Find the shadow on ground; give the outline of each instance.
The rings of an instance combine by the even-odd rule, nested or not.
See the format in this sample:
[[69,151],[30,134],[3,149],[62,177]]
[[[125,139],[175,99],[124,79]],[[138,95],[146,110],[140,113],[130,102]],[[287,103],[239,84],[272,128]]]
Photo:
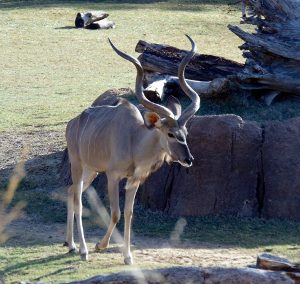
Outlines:
[[[232,216],[218,216],[184,217],[185,225],[179,233],[175,229],[181,216],[170,216],[160,212],[152,212],[137,204],[134,211],[133,230],[137,236],[149,238],[161,238],[169,241],[170,236],[176,236],[172,245],[181,246],[180,242],[176,243],[176,238],[193,242],[199,242],[232,247],[253,248],[261,246],[284,245],[299,246],[300,223],[276,220],[267,220],[255,218],[244,218]],[[40,234],[46,231],[46,236],[41,237],[44,242],[62,242],[65,229],[66,215],[66,187],[60,175],[61,163],[63,155],[63,150],[45,155],[41,155],[29,160],[25,163],[26,177],[22,182],[16,193],[14,203],[24,200],[27,204],[25,211],[30,220],[28,224],[26,219],[15,227],[16,231],[26,229],[21,233],[22,238],[13,238],[9,244],[21,246],[30,246],[36,244]],[[89,209],[86,194],[83,195],[83,204],[87,208],[84,223],[87,236],[99,236],[99,218]],[[94,181],[94,185],[105,207],[109,212],[106,192],[106,178],[102,176]],[[11,167],[0,170],[0,176],[7,176],[12,172]],[[124,195],[124,190],[121,190],[121,212],[123,207]],[[123,233],[123,217],[117,228]],[[146,246],[158,245],[147,243]],[[57,232],[61,237],[54,236]],[[26,232],[27,237],[23,238]],[[16,236],[21,236],[17,232]]]
[[[64,198],[65,189],[62,181],[59,175],[60,165],[63,152],[59,152],[38,156],[32,159],[27,160],[24,165],[25,176],[21,181],[17,189],[11,206],[13,206],[20,201],[25,202],[26,206],[24,210],[30,216],[34,216],[35,219],[45,222],[63,222],[65,218],[63,217],[66,213],[66,208]],[[7,188],[11,178],[15,173],[15,166],[10,166],[0,170],[0,192]],[[59,191],[61,194],[61,198],[59,198]]]
[[60,30],[65,30],[76,29],[76,27],[74,26],[64,26],[60,27],[56,27],[55,29]]

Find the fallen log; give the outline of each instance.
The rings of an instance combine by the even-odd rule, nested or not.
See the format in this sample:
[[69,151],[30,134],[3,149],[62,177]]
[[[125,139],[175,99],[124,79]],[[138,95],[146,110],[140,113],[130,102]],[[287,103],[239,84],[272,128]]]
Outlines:
[[[155,74],[150,73],[145,75],[144,81],[147,86],[144,90],[146,96],[149,99],[156,102],[162,102],[165,98],[166,95],[170,95],[177,96],[182,95],[181,91],[178,77],[174,76]],[[230,83],[228,79],[224,78],[217,78],[210,81],[206,81],[186,80],[189,85],[197,92],[199,96],[211,98],[212,97],[218,97],[228,94],[230,89]]]
[[[165,74],[173,76],[177,76],[178,66],[187,51],[181,50],[171,46],[159,44],[148,43],[144,41],[140,40],[135,48],[136,52],[143,53],[138,57],[144,69],[149,72]],[[243,68],[243,64],[217,56],[209,55],[202,55],[196,54],[186,68],[186,78],[188,79],[200,81],[210,81],[216,78],[222,78],[241,72]]]
[[[257,27],[253,33],[243,31],[240,27],[229,25],[228,28],[245,42],[240,48],[243,52],[246,62],[244,65],[224,58],[210,55],[201,55],[197,54],[186,68],[186,75],[187,79],[199,81],[211,81],[217,78],[225,78],[230,81],[239,88],[250,91],[261,90],[265,90],[268,94],[265,101],[267,105],[271,104],[274,98],[281,94],[289,94],[300,96],[300,9],[299,0],[244,0],[245,4],[251,7],[251,12],[248,16],[244,15],[242,23],[252,24]],[[179,62],[187,52],[167,45],[148,43],[144,41],[139,41],[136,47],[137,52],[142,53],[139,58],[144,69],[149,72],[176,76]]]
[[280,257],[269,254],[261,254],[257,256],[257,262],[256,267],[261,269],[277,271],[296,272],[300,272],[300,264],[297,264],[292,262],[285,258]]
[[76,28],[95,29],[105,29],[114,28],[115,26],[114,22],[107,19],[109,15],[109,14],[103,11],[89,11],[82,13],[78,12],[75,21],[75,26]]

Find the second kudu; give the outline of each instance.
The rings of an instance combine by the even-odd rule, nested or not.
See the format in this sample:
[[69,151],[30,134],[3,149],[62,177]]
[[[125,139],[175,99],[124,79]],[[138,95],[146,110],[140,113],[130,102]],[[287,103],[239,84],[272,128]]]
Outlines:
[[76,250],[73,235],[74,213],[76,217],[80,246],[80,253],[83,260],[88,259],[88,251],[84,236],[82,221],[82,194],[89,186],[98,173],[105,172],[108,180],[108,192],[110,204],[111,218],[106,234],[100,242],[96,244],[96,250],[101,250],[108,246],[113,231],[120,218],[119,197],[119,181],[127,177],[124,213],[125,220],[124,237],[124,260],[125,264],[133,263],[130,247],[130,234],[134,200],[138,187],[151,173],[159,168],[165,162],[178,162],[185,167],[191,167],[193,159],[186,141],[187,134],[186,123],[200,107],[200,98],[186,82],[184,76],[185,67],[196,52],[196,46],[193,40],[187,36],[191,42],[192,48],[183,59],[179,66],[178,75],[181,87],[185,93],[191,100],[190,104],[182,113],[180,103],[174,97],[170,97],[167,107],[151,102],[144,96],[142,83],[143,77],[143,69],[139,61],[133,57],[119,50],[109,41],[115,52],[123,58],[133,63],[137,70],[135,91],[138,100],[148,111],[141,113],[136,106],[124,99],[120,98],[113,104],[88,108],[68,123],[66,133],[67,144],[71,168],[72,184],[68,190],[68,202],[67,235],[66,242],[70,251]]

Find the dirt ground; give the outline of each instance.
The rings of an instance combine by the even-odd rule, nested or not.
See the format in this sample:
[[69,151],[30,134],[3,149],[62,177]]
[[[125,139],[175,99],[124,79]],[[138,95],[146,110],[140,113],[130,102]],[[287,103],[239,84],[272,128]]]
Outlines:
[[[134,258],[142,262],[150,262],[153,264],[164,264],[168,263],[178,265],[199,266],[206,267],[210,266],[233,267],[243,267],[255,264],[256,254],[253,250],[250,251],[245,249],[213,245],[207,243],[189,242],[171,243],[168,238],[164,239],[156,238],[145,238],[133,236],[133,250]],[[28,149],[26,156],[27,161],[25,167],[27,175],[45,175],[56,176],[61,157],[61,152],[65,147],[63,133],[33,132],[35,133],[0,133],[1,148],[0,155],[0,173],[1,185],[11,174],[15,165],[19,160],[22,155],[22,150],[24,147]],[[21,240],[23,244],[46,243],[50,238],[52,243],[63,243],[65,236],[65,224],[61,223],[45,224],[27,215],[22,218],[15,221],[9,226],[9,230],[13,232],[15,236],[23,236],[13,239],[16,244]],[[88,242],[96,243],[99,239],[99,230],[96,232],[86,232]],[[46,183],[41,187],[47,187]]]
[[[168,239],[142,237],[134,236],[132,242],[132,248],[134,259],[140,263],[151,263],[152,266],[161,265],[178,265],[204,267],[242,267],[253,266],[256,261],[256,253],[242,248],[235,248],[198,242],[184,241],[177,243],[172,242]],[[13,243],[17,244],[20,242],[30,244],[38,243],[45,244],[48,242],[63,244],[65,237],[65,224],[55,223],[57,224],[47,224],[39,223],[27,217],[20,220],[16,221],[11,224],[9,228],[11,232],[15,235]],[[99,241],[99,237],[104,235],[104,231],[99,229],[92,232],[86,229],[85,233],[90,253],[93,253],[94,244]],[[122,247],[121,243],[112,242],[112,247],[107,249],[114,253],[120,251],[120,259],[122,259],[121,252]],[[62,247],[62,251],[67,249]]]

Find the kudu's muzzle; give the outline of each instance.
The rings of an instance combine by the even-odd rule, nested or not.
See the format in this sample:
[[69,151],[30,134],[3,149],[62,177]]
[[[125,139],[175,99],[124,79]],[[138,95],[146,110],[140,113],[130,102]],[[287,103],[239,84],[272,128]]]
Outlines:
[[187,164],[187,168],[188,167],[192,166],[193,160],[194,162],[194,158],[191,154],[190,157],[187,157],[184,162]]
[[187,167],[191,167],[193,163],[194,159],[194,158],[191,153],[187,145],[186,145],[183,158],[179,160],[179,162],[182,166]]

